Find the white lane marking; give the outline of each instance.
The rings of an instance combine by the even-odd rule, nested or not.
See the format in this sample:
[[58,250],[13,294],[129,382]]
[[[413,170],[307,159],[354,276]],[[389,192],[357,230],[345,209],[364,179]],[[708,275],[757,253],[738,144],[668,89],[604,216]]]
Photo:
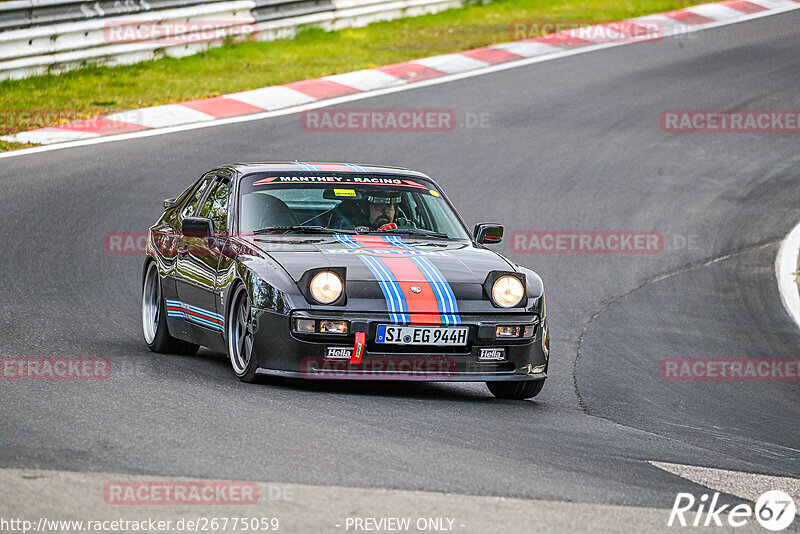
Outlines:
[[72,142],[87,139],[100,137],[100,134],[75,130],[56,129],[51,127],[17,133],[9,136],[14,142],[25,143],[35,143],[39,144]]
[[798,255],[800,255],[800,223],[786,236],[782,243],[776,258],[776,275],[781,299],[785,308],[800,328],[800,293],[797,282],[798,260]]
[[[338,104],[436,85],[554,60],[604,49],[644,42],[639,40],[630,42],[604,43],[569,49],[557,53],[488,66],[477,70],[452,74],[409,84],[395,86],[373,91],[343,96],[285,109],[182,125],[82,140],[9,151],[0,153],[0,159],[18,157],[45,152],[148,137],[265,119],[280,116],[299,113],[307,110],[333,106]],[[757,19],[800,9],[800,4],[793,3],[780,8],[733,19],[686,28],[682,33],[691,33]],[[418,63],[422,60],[413,60]]]
[[649,461],[651,465],[686,479],[715,491],[732,495],[754,502],[766,491],[775,490],[781,490],[789,494],[796,502],[800,503],[800,479],[794,478],[759,474],[721,469],[655,461]]
[[132,110],[111,114],[106,117],[108,120],[125,122],[153,128],[167,127],[182,124],[197,122],[206,122],[214,118],[212,116],[179,104],[169,104]]
[[309,103],[317,100],[312,97],[283,86],[270,86],[268,87],[226,95],[226,98],[237,100],[265,110],[274,110]]

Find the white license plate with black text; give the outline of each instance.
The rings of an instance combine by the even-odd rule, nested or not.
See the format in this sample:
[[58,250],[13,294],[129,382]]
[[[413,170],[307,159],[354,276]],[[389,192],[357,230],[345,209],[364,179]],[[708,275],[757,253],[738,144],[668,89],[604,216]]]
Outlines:
[[467,344],[468,332],[468,327],[428,327],[385,325],[378,325],[376,336],[376,343],[383,344],[408,345],[464,346]]

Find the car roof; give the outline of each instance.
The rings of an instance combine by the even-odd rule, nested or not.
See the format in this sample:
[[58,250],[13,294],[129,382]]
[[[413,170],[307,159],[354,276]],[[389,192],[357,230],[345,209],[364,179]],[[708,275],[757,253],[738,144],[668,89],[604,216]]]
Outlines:
[[422,178],[435,183],[432,179],[423,173],[399,167],[386,166],[370,164],[324,162],[296,162],[272,162],[250,163],[237,163],[223,166],[234,171],[240,175],[267,172],[307,172],[311,174],[317,174],[321,172],[335,172],[399,175]]

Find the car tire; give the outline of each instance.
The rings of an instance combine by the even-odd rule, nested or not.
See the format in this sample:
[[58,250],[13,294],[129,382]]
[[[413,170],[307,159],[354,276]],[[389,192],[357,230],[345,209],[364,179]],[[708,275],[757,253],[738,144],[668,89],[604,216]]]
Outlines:
[[249,327],[252,311],[248,294],[244,286],[240,285],[236,290],[231,300],[225,323],[226,336],[226,343],[228,350],[228,356],[234,372],[241,381],[251,383],[256,380],[257,361],[253,349],[254,337]]
[[524,381],[504,382],[498,381],[486,382],[487,387],[494,396],[501,399],[522,400],[532,398],[539,394],[543,387],[545,380],[536,380],[534,381]]
[[166,310],[161,287],[161,283],[157,267],[155,262],[150,262],[146,269],[143,280],[142,299],[142,319],[144,338],[151,352],[185,355],[193,355],[199,350],[199,345],[175,338],[169,333],[166,316]]

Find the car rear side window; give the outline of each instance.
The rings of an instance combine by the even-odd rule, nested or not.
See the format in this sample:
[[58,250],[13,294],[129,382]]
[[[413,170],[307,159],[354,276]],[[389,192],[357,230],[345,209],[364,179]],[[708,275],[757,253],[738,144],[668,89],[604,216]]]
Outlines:
[[199,216],[209,218],[213,221],[215,233],[222,234],[227,232],[228,210],[228,206],[230,191],[230,183],[220,180],[215,183],[200,211]]
[[180,219],[193,216],[200,200],[203,196],[207,188],[213,177],[214,176],[209,175],[203,179],[201,183],[196,189],[182,209],[180,215]]

